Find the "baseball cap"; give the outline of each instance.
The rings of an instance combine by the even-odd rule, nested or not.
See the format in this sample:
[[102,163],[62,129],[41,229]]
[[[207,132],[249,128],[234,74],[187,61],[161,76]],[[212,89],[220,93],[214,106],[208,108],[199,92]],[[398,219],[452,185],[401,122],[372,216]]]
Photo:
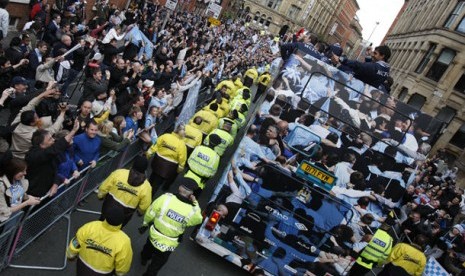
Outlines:
[[24,77],[16,76],[12,79],[11,83],[13,86],[18,84],[27,85],[28,85],[28,82]]
[[146,79],[145,81],[144,79],[143,86],[145,87],[149,87],[149,88],[153,87],[154,83],[155,82],[148,79]]
[[98,115],[102,112],[104,108],[103,104],[99,103],[101,102],[95,101],[93,102],[92,103],[92,107],[91,111],[93,116],[97,116]]

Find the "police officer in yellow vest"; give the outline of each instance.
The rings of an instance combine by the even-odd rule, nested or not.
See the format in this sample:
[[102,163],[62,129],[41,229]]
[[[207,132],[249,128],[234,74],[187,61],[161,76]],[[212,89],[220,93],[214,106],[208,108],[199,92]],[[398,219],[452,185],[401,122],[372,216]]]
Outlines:
[[387,232],[394,221],[389,220],[391,219],[386,219],[389,223],[385,223],[377,230],[368,244],[362,251],[351,269],[349,276],[357,276],[364,275],[372,270],[374,264],[382,264],[388,257],[391,251],[392,247],[393,239]]
[[166,193],[157,198],[148,209],[144,217],[143,225],[139,230],[142,234],[150,225],[150,233],[141,253],[142,265],[145,265],[151,258],[151,263],[144,274],[144,276],[148,276],[157,275],[158,272],[167,261],[170,255],[179,244],[181,238],[187,227],[194,226],[202,223],[202,217],[200,209],[193,192],[198,186],[192,179],[183,179],[176,194]]
[[216,153],[221,157],[223,155],[227,148],[233,144],[234,140],[233,136],[230,134],[232,126],[231,122],[225,122],[222,126],[222,128],[218,128],[214,130],[205,138],[204,143],[205,145],[209,145],[211,135],[217,135],[221,140],[219,144],[214,148]]
[[105,221],[94,221],[86,224],[79,228],[75,236],[70,242],[66,253],[69,260],[73,260],[78,257],[76,269],[79,276],[116,275],[121,276],[127,274],[131,266],[133,253],[130,239],[121,229],[124,218],[124,209],[120,206],[115,206],[105,211]]
[[140,215],[143,215],[152,202],[152,188],[150,184],[146,179],[145,173],[148,166],[148,162],[147,159],[141,156],[136,156],[131,169],[120,169],[112,172],[98,189],[98,199],[105,199],[102,206],[102,215],[100,220],[105,220],[104,214],[106,209],[112,208],[116,205],[123,207],[125,214],[125,218],[123,223],[123,227],[127,224],[137,209]]
[[190,155],[195,147],[201,144],[203,139],[203,135],[199,128],[202,123],[202,118],[198,116],[194,117],[191,123],[186,125],[185,128],[185,135],[184,139],[183,139],[186,145],[187,149],[187,156],[191,156]]
[[230,102],[230,106],[233,110],[234,108],[236,100],[246,104],[248,105],[246,106],[250,106],[251,102],[251,91],[249,88],[245,87],[238,90],[235,96]]
[[219,119],[218,124],[218,128],[222,129],[224,125],[225,124],[229,124],[231,125],[231,129],[229,133],[232,135],[233,139],[235,138],[237,134],[238,128],[239,127],[236,121],[236,120],[238,117],[238,111],[236,110],[231,110],[227,117],[226,117]]
[[255,67],[252,67],[245,72],[244,77],[244,86],[246,86],[250,88],[256,81],[258,76],[258,73]]
[[258,85],[256,93],[252,102],[255,103],[259,98],[266,90],[271,80],[271,76],[269,72],[263,72],[258,79]]
[[221,143],[221,139],[217,134],[212,134],[209,138],[209,145],[201,145],[196,147],[187,161],[188,165],[188,169],[184,176],[184,177],[192,179],[196,182],[199,187],[200,188],[193,192],[195,196],[198,197],[205,186],[206,181],[213,176],[216,172],[218,168],[220,160],[220,155],[216,151],[216,147]]
[[184,124],[179,124],[173,132],[164,134],[159,137],[156,144],[151,146],[147,152],[147,157],[149,158],[154,155],[151,165],[152,171],[149,181],[152,186],[152,194],[155,194],[156,190],[161,186],[166,191],[176,178],[177,174],[183,171],[187,157],[187,149],[184,140],[185,132],[185,128]]

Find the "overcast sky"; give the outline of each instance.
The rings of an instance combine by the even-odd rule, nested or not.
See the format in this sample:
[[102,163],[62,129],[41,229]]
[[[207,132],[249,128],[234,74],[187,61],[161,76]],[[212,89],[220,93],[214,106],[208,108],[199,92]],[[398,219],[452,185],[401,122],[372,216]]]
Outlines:
[[396,16],[398,12],[401,8],[404,2],[403,0],[357,0],[359,5],[360,9],[357,14],[359,18],[361,25],[363,29],[362,33],[364,39],[368,39],[376,25],[376,22],[380,22],[370,39],[374,46],[378,46],[382,40],[389,29]]

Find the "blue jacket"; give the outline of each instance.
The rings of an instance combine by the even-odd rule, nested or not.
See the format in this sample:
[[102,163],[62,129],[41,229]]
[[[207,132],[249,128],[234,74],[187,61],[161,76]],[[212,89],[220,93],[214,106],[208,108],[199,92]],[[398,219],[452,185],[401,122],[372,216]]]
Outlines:
[[98,161],[99,157],[101,139],[98,135],[94,138],[89,138],[85,132],[74,137],[73,144],[75,156],[74,157],[75,162],[78,163],[81,159],[83,162],[83,167],[87,166],[92,161]]
[[389,75],[390,69],[389,64],[383,61],[373,62],[364,62],[364,63],[357,61],[350,60],[346,60],[341,63],[351,68],[354,73],[354,77],[374,87],[386,92],[384,85],[384,83]]
[[73,172],[78,169],[73,157],[70,153],[68,148],[68,150],[59,157],[59,163],[57,171],[57,175],[61,181],[61,183],[66,179],[72,178],[71,177]]
[[125,132],[131,129],[133,129],[135,135],[137,132],[139,127],[138,126],[138,121],[134,121],[130,116],[127,116],[125,119],[126,123],[126,127],[123,130],[123,132]]

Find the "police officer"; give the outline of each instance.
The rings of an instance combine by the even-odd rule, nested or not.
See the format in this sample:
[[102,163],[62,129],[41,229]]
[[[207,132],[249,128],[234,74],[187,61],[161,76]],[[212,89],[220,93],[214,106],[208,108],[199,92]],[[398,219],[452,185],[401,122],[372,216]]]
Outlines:
[[271,80],[271,76],[269,72],[265,72],[261,74],[258,79],[258,86],[256,92],[256,93],[252,102],[255,103],[266,90]]
[[143,225],[139,230],[142,234],[150,225],[150,233],[141,253],[142,265],[145,265],[150,258],[152,261],[143,276],[148,276],[157,275],[158,272],[167,261],[170,255],[175,249],[179,245],[180,239],[187,227],[194,226],[202,223],[202,215],[196,199],[192,192],[199,186],[191,179],[186,178],[181,181],[177,194],[166,193],[157,198],[148,209],[144,217]]
[[251,67],[245,72],[244,77],[244,86],[248,87],[250,88],[254,82],[256,82],[258,75],[258,73],[255,67]]
[[390,228],[394,221],[388,218],[387,218],[385,223],[377,230],[368,244],[363,250],[358,257],[352,268],[351,268],[349,276],[357,276],[364,275],[373,269],[373,264],[380,264],[386,260],[391,252],[393,240],[391,236],[387,232]]
[[233,136],[230,134],[232,127],[232,123],[228,121],[223,124],[221,128],[218,128],[212,131],[205,139],[204,143],[205,145],[209,145],[210,138],[213,134],[214,135],[218,136],[221,140],[219,144],[214,148],[216,152],[220,157],[223,156],[223,155],[227,148],[233,144],[234,140]]
[[220,159],[220,155],[216,151],[216,147],[222,143],[221,138],[217,134],[209,135],[209,141],[208,145],[201,145],[196,147],[187,161],[189,169],[187,171],[184,176],[187,178],[193,179],[199,187],[195,192],[195,196],[199,196],[200,192],[205,187],[205,182],[215,174],[218,168]]
[[387,276],[394,275],[398,276],[409,275],[413,275],[418,276],[422,275],[425,268],[427,259],[424,253],[424,247],[427,243],[427,237],[421,234],[416,236],[415,236],[413,244],[399,243],[393,248],[387,260],[388,264],[384,268],[378,275],[383,276]]
[[225,93],[226,92],[230,97],[234,97],[233,96],[237,88],[236,87],[233,81],[234,80],[224,80],[220,82],[215,89],[215,91],[225,91],[221,89],[224,87],[226,87]]
[[231,109],[236,109],[236,108],[239,102],[241,104],[247,104],[245,105],[250,106],[251,100],[251,92],[249,88],[245,87],[238,90],[234,98],[231,100],[230,105]]
[[79,228],[75,236],[70,242],[67,251],[67,255],[68,259],[73,260],[79,255],[77,262],[77,271],[76,275],[82,276],[111,275],[114,273],[119,276],[127,274],[131,266],[133,253],[130,239],[121,229],[124,218],[124,209],[120,206],[115,206],[112,208],[105,210],[105,221],[94,221],[86,224]]
[[218,128],[222,129],[225,123],[226,124],[230,124],[231,126],[231,130],[228,132],[232,135],[233,139],[236,137],[238,129],[238,125],[236,121],[239,115],[237,110],[230,110],[230,111],[227,117],[221,118],[219,119],[218,124]]
[[147,159],[141,156],[137,156],[134,161],[131,170],[121,169],[114,171],[103,183],[99,188],[98,193],[98,199],[105,199],[102,208],[102,215],[100,220],[104,220],[105,209],[112,208],[116,205],[123,207],[125,214],[125,218],[123,223],[123,227],[128,223],[136,209],[137,209],[140,215],[144,214],[146,210],[150,205],[152,201],[152,188],[150,184],[146,179],[145,173],[148,163]]
[[200,126],[202,123],[202,118],[198,116],[193,118],[192,122],[186,125],[185,128],[185,135],[184,139],[183,139],[186,145],[187,149],[187,157],[188,155],[189,157],[193,150],[196,146],[201,145],[203,139],[203,135],[201,131],[199,130]]
[[154,155],[151,165],[152,167],[152,172],[149,181],[152,186],[152,196],[160,186],[166,191],[179,173],[183,171],[187,157],[187,149],[184,141],[185,133],[185,128],[184,124],[179,124],[173,132],[164,134],[159,137],[156,144],[151,146],[147,152],[147,157],[149,158]]

